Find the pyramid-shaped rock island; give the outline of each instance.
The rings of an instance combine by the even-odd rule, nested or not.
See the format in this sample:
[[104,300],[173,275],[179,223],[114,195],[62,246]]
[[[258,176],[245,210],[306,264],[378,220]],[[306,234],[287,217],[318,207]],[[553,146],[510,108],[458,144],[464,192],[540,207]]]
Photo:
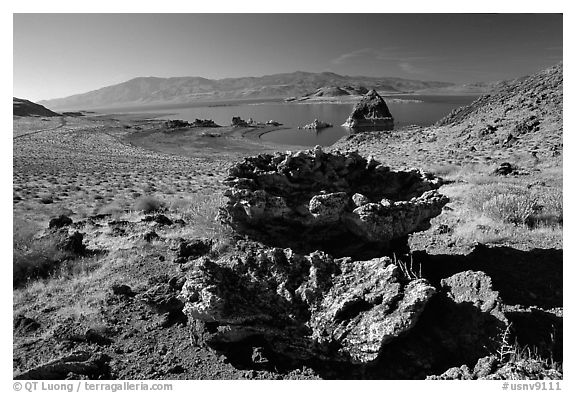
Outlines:
[[343,125],[356,131],[373,131],[392,130],[394,126],[394,120],[383,98],[373,89],[372,89],[355,105],[351,114]]

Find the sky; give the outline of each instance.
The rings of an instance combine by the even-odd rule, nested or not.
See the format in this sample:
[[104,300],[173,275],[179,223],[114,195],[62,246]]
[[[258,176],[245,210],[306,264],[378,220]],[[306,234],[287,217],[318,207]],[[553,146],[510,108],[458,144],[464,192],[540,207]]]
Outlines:
[[359,75],[463,83],[511,79],[532,73],[563,61],[563,16],[559,14],[14,14],[13,19],[13,96],[34,101],[68,96],[123,82],[139,76],[171,77],[176,76],[199,76],[212,79],[231,77],[256,76],[298,71],[319,72],[329,71],[344,75]]

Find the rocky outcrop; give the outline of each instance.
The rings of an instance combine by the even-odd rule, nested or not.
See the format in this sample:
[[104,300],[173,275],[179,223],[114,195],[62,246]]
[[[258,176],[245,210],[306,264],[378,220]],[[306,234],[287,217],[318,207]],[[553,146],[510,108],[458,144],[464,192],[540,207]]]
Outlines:
[[383,98],[374,90],[370,90],[362,99],[362,100],[355,105],[351,114],[342,126],[361,131],[376,130],[392,130],[394,126],[394,120]]
[[233,117],[232,120],[231,126],[234,127],[247,127],[249,126],[248,122],[244,120],[240,117]]
[[192,323],[195,335],[208,346],[225,352],[237,344],[261,347],[272,354],[296,360],[318,359],[365,364],[375,360],[385,345],[412,329],[435,290],[425,279],[409,280],[388,257],[356,262],[350,258],[335,259],[321,251],[306,255],[296,254],[292,250],[249,245],[247,249],[235,255],[215,261],[205,258],[197,260],[188,276],[180,297],[184,303],[184,312]]
[[169,120],[164,123],[165,128],[170,130],[175,129],[185,128],[202,127],[210,128],[221,127],[212,120],[210,119],[195,119],[195,121],[190,123],[190,122],[183,120]]
[[321,129],[333,127],[333,125],[329,123],[324,122],[317,119],[316,119],[311,123],[297,128],[302,129],[312,129],[316,130]]
[[290,247],[299,252],[306,253],[319,249],[337,256],[371,257],[384,255],[396,240],[402,242],[408,234],[428,228],[430,219],[438,215],[449,199],[435,191],[440,185],[440,179],[416,169],[405,171],[394,171],[371,158],[367,159],[356,153],[325,153],[319,146],[312,150],[287,153],[264,154],[254,157],[249,157],[231,167],[225,183],[229,188],[225,193],[229,200],[221,212],[222,219],[238,232],[273,246]]
[[479,359],[474,368],[470,369],[466,364],[459,367],[454,367],[437,376],[431,376],[426,379],[435,380],[473,380],[477,379],[490,380],[559,380],[563,379],[563,374],[551,365],[541,359],[521,358],[506,362],[501,362],[494,356],[489,356]]

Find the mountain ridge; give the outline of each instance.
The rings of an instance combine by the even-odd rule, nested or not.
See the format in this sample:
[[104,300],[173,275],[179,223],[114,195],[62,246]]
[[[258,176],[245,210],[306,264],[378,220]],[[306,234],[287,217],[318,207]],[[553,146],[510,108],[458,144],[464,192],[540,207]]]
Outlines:
[[137,77],[121,83],[66,97],[39,101],[40,104],[59,109],[80,109],[148,105],[172,103],[177,104],[232,99],[287,98],[293,96],[301,96],[322,87],[346,85],[361,86],[387,93],[412,93],[420,90],[445,88],[456,84],[448,82],[414,80],[394,77],[384,77],[346,76],[328,72],[316,73],[297,71],[292,73],[285,73],[266,75],[259,77],[250,77],[211,79],[196,76],[163,78],[159,77]]

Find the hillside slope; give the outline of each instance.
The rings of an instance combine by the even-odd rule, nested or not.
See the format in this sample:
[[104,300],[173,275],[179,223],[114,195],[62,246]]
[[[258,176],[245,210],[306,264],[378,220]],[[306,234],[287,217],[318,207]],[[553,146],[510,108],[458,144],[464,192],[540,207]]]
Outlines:
[[446,131],[453,139],[449,146],[472,149],[490,148],[513,148],[534,153],[558,155],[562,149],[563,115],[563,76],[562,63],[535,74],[500,84],[489,94],[482,96],[471,104],[457,109],[438,122],[437,126],[447,126]]
[[52,111],[41,105],[32,102],[28,100],[13,97],[13,116],[35,116],[50,117],[61,116],[61,115]]
[[457,109],[431,127],[408,127],[391,132],[375,132],[355,134],[336,143],[332,148],[358,150],[384,160],[391,165],[428,167],[473,164],[485,164],[490,165],[507,161],[523,166],[530,166],[545,162],[547,166],[562,166],[563,132],[563,76],[562,63],[532,75],[498,84],[491,94],[484,95],[469,105]]
[[397,78],[378,78],[358,76],[344,76],[328,72],[320,73],[296,72],[258,77],[230,78],[215,80],[198,77],[180,77],[170,78],[140,77],[115,85],[106,87],[93,91],[64,98],[42,101],[43,104],[54,108],[79,109],[162,104],[179,104],[197,101],[209,101],[229,99],[281,98],[300,96],[322,87],[354,85],[391,93],[412,92],[424,89],[450,87],[452,83],[422,81]]

